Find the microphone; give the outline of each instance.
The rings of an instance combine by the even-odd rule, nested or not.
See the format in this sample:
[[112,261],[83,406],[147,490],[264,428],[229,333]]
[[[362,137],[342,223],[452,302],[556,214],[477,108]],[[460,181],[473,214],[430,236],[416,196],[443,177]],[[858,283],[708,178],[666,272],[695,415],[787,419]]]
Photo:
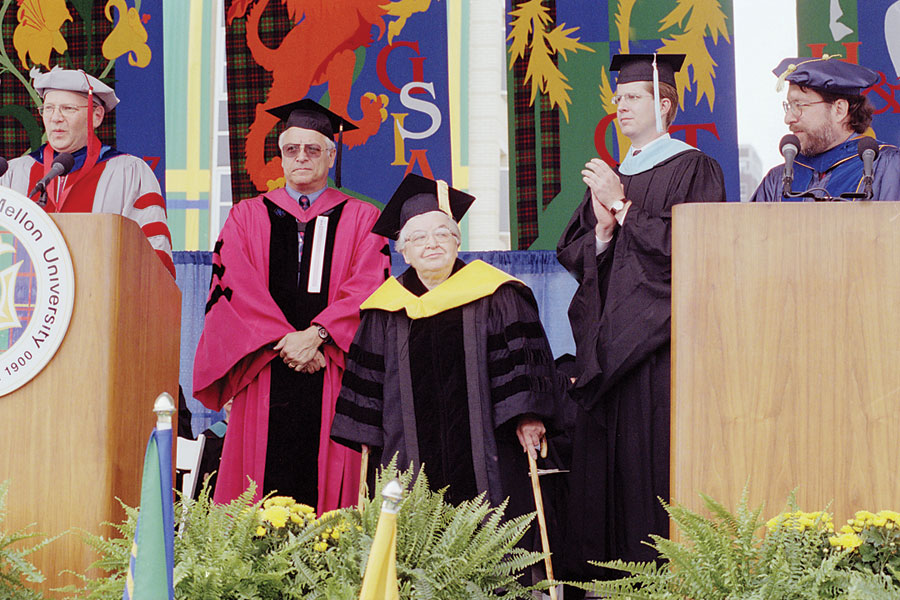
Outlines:
[[785,160],[783,175],[783,184],[785,188],[786,196],[791,193],[791,186],[793,179],[793,164],[796,157],[799,152],[800,142],[798,137],[793,134],[787,134],[781,140],[779,146],[780,153],[784,156]]
[[879,153],[878,143],[871,137],[865,136],[858,140],[858,155],[863,162],[863,177],[865,198],[869,200],[872,196],[872,186],[874,179],[874,162],[877,158]]
[[1,157],[0,158],[0,177],[2,177],[8,169],[8,162],[5,158]]
[[67,174],[74,167],[74,159],[70,153],[60,153],[53,161],[50,171],[40,180],[37,183],[32,191],[27,196],[32,197],[39,191],[44,192],[48,183],[55,177]]

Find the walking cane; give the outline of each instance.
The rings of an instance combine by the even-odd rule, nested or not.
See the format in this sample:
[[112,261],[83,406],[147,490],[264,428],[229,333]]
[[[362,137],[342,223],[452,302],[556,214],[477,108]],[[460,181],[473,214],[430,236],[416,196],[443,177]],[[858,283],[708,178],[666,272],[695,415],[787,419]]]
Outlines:
[[[536,462],[529,451],[527,453],[529,464],[529,468],[541,539],[542,549],[546,556],[544,560],[547,579],[552,580],[554,579],[550,553],[550,549],[542,498]],[[547,453],[547,441],[543,438],[541,446],[541,457],[546,457]],[[551,586],[549,590],[551,600],[557,600],[556,586]]]
[[361,460],[358,503],[359,510],[362,510],[364,501],[367,499],[367,469],[369,454],[369,447],[363,443],[361,454]]

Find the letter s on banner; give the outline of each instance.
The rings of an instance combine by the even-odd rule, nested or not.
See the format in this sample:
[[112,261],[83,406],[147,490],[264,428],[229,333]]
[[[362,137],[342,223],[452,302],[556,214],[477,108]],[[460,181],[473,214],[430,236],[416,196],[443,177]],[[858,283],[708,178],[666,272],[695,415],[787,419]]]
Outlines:
[[413,98],[410,94],[410,90],[415,89],[424,89],[428,91],[433,99],[435,96],[434,85],[432,82],[426,83],[413,81],[404,85],[401,90],[400,97],[401,104],[410,110],[425,113],[431,117],[431,126],[426,130],[422,132],[410,132],[398,123],[397,126],[400,133],[404,140],[409,139],[425,139],[437,132],[441,125],[442,119],[440,111],[437,105],[429,101]]

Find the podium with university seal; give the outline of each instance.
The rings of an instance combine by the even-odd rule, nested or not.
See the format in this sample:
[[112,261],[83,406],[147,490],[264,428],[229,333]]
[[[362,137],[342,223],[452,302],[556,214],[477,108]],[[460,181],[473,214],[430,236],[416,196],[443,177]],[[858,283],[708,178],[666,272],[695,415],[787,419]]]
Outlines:
[[0,481],[8,481],[7,516],[0,525],[7,533],[29,526],[29,531],[48,536],[69,532],[28,557],[47,577],[41,591],[78,581],[71,575],[58,575],[64,569],[83,573],[98,557],[83,543],[79,529],[106,535],[113,533],[100,524],[121,521],[125,515],[116,497],[132,507],[139,504],[143,456],[149,434],[154,427],[153,400],[164,390],[177,398],[178,387],[181,296],[174,281],[135,222],[113,214],[64,214],[49,216],[27,198],[5,187],[0,192],[0,395]]
[[765,502],[764,519],[780,513],[793,489],[802,511],[831,510],[837,529],[858,510],[900,509],[900,409],[900,202],[794,202],[765,204],[687,204],[676,206],[673,214],[672,391],[671,499],[698,511],[703,506],[699,491],[734,509],[747,483],[752,508]]

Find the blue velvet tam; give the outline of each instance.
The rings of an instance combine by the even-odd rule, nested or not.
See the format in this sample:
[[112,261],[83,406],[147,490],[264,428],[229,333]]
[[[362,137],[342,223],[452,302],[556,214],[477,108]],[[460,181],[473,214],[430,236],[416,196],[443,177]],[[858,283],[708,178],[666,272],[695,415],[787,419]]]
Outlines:
[[784,86],[784,81],[815,90],[849,96],[859,96],[862,91],[878,82],[880,76],[875,72],[862,66],[845,62],[838,57],[830,57],[826,55],[822,58],[786,58],[772,71],[780,79],[775,91],[781,91]]

